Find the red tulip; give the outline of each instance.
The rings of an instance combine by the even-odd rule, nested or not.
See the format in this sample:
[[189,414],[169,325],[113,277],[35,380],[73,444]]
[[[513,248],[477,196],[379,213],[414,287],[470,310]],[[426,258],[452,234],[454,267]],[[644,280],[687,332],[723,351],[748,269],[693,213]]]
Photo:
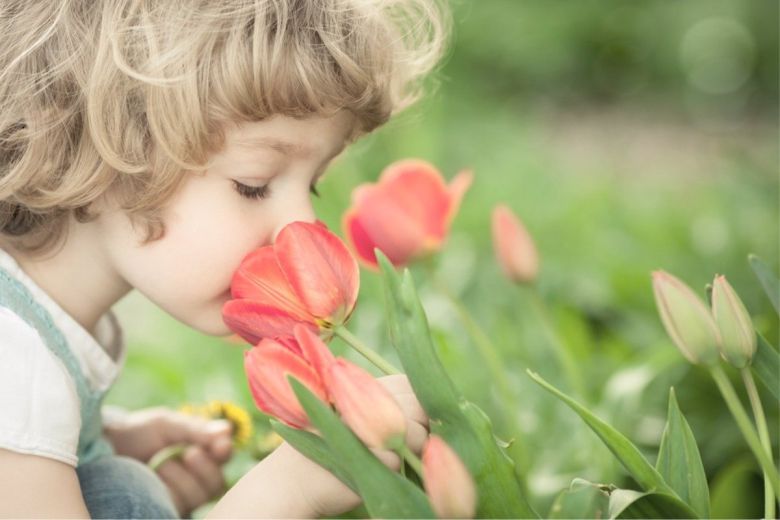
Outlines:
[[422,457],[422,462],[424,478],[424,486],[434,510],[438,518],[473,518],[476,511],[477,499],[477,493],[474,481],[466,467],[454,451],[446,443],[441,437],[434,434],[429,437],[424,447]]
[[437,169],[430,164],[421,160],[410,159],[393,163],[382,172],[378,184],[362,184],[354,190],[352,196],[352,207],[344,214],[343,221],[344,232],[353,249],[364,264],[373,268],[378,267],[373,248],[379,248],[395,266],[403,265],[416,258],[438,251],[446,238],[450,224],[458,209],[463,196],[471,184],[472,174],[468,171],[460,172],[448,186]]
[[359,270],[355,259],[341,240],[321,223],[293,222],[282,229],[273,245],[262,247],[246,256],[234,274],[231,285],[232,300],[225,303],[222,312],[225,323],[248,342],[255,344],[263,337],[292,337],[295,324],[302,324],[314,331],[325,332],[347,321],[355,306],[359,287]]
[[499,205],[494,208],[492,215],[492,232],[494,249],[497,260],[507,278],[516,283],[526,283],[534,281],[538,273],[539,263],[537,249],[531,236],[522,223],[506,205]]
[[266,338],[244,353],[244,365],[251,393],[255,403],[260,410],[295,428],[304,429],[310,426],[309,419],[300,404],[286,376],[290,373],[299,380],[313,393],[323,401],[328,402],[328,394],[320,377],[312,366],[302,357],[275,340]]
[[342,419],[367,446],[378,448],[393,448],[404,442],[406,429],[406,419],[398,404],[389,392],[370,373],[340,357],[330,367],[326,381],[332,400]]

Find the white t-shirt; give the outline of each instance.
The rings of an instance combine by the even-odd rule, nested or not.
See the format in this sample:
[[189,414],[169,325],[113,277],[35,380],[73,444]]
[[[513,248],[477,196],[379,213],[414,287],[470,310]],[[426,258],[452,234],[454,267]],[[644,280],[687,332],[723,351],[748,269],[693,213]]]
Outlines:
[[[8,308],[0,306],[0,448],[22,453],[49,457],[76,466],[78,462],[77,449],[81,426],[80,403],[75,384],[64,364],[48,347],[34,328]],[[0,248],[0,266],[23,284],[33,296],[50,314],[55,324],[63,333],[84,375],[93,387],[102,390],[108,389],[118,377],[125,360],[126,352],[121,329],[113,313],[109,311],[98,320],[95,338],[69,315],[24,272],[12,256]]]

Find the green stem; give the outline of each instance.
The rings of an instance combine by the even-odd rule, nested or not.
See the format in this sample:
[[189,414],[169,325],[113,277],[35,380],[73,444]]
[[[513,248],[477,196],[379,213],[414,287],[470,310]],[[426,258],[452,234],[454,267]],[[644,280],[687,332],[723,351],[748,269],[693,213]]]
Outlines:
[[147,464],[154,472],[164,463],[169,460],[181,456],[188,445],[183,443],[178,444],[174,444],[161,449],[152,456]]
[[544,332],[561,368],[564,372],[568,381],[569,386],[577,399],[587,403],[585,386],[580,373],[570,351],[562,342],[553,325],[548,308],[541,296],[536,285],[532,285],[528,287],[531,304],[538,317]]
[[397,448],[397,452],[412,468],[421,478],[423,477],[422,466],[421,460],[414,454],[404,442]]
[[333,329],[335,335],[343,340],[372,363],[386,374],[400,374],[401,372],[377,353],[367,346],[341,324]]
[[[741,369],[743,380],[751,405],[761,443],[770,460],[773,460],[771,442],[763,409],[757,389],[749,366]],[[776,498],[772,488],[768,474],[764,471],[764,495],[765,517],[767,520],[775,518],[775,504]]]
[[778,472],[771,459],[764,450],[762,446],[755,430],[750,422],[749,418],[740,401],[730,381],[720,365],[715,365],[710,367],[710,372],[720,391],[742,434],[765,474],[770,481],[773,492],[778,496],[780,493],[780,478],[778,478]]

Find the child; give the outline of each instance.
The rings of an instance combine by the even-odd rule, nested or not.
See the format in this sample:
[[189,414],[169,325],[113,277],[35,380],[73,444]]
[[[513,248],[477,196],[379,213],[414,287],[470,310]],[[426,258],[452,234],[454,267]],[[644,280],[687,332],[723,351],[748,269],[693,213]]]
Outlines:
[[[102,398],[117,376],[127,354],[111,306],[134,287],[181,322],[209,335],[229,334],[220,316],[234,271],[247,252],[272,242],[279,230],[291,221],[315,219],[308,195],[332,159],[348,144],[381,125],[418,96],[420,80],[440,59],[447,33],[446,12],[433,0],[73,0],[43,1],[9,0],[0,3],[0,290],[0,517],[173,517],[186,514],[223,491],[221,467],[230,457],[229,427],[223,421],[209,422],[160,408],[110,416],[101,409]],[[212,517],[313,517],[338,514],[358,505],[358,497],[329,473],[284,444],[244,476],[209,512]],[[409,425],[408,445],[419,453],[426,436],[427,419],[404,376],[381,379],[403,406]],[[159,449],[181,441],[190,445],[180,459],[167,461],[154,473],[144,463]],[[397,469],[400,461],[391,452],[377,452],[386,465]]]

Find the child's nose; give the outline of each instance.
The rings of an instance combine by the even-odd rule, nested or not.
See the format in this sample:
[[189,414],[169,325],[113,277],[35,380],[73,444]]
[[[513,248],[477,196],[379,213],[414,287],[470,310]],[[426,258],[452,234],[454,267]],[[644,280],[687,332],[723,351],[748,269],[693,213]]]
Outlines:
[[279,219],[273,235],[274,242],[282,229],[289,224],[296,221],[302,221],[311,223],[315,222],[316,218],[313,208],[307,200],[306,204],[303,204],[297,207],[288,207],[284,214]]

